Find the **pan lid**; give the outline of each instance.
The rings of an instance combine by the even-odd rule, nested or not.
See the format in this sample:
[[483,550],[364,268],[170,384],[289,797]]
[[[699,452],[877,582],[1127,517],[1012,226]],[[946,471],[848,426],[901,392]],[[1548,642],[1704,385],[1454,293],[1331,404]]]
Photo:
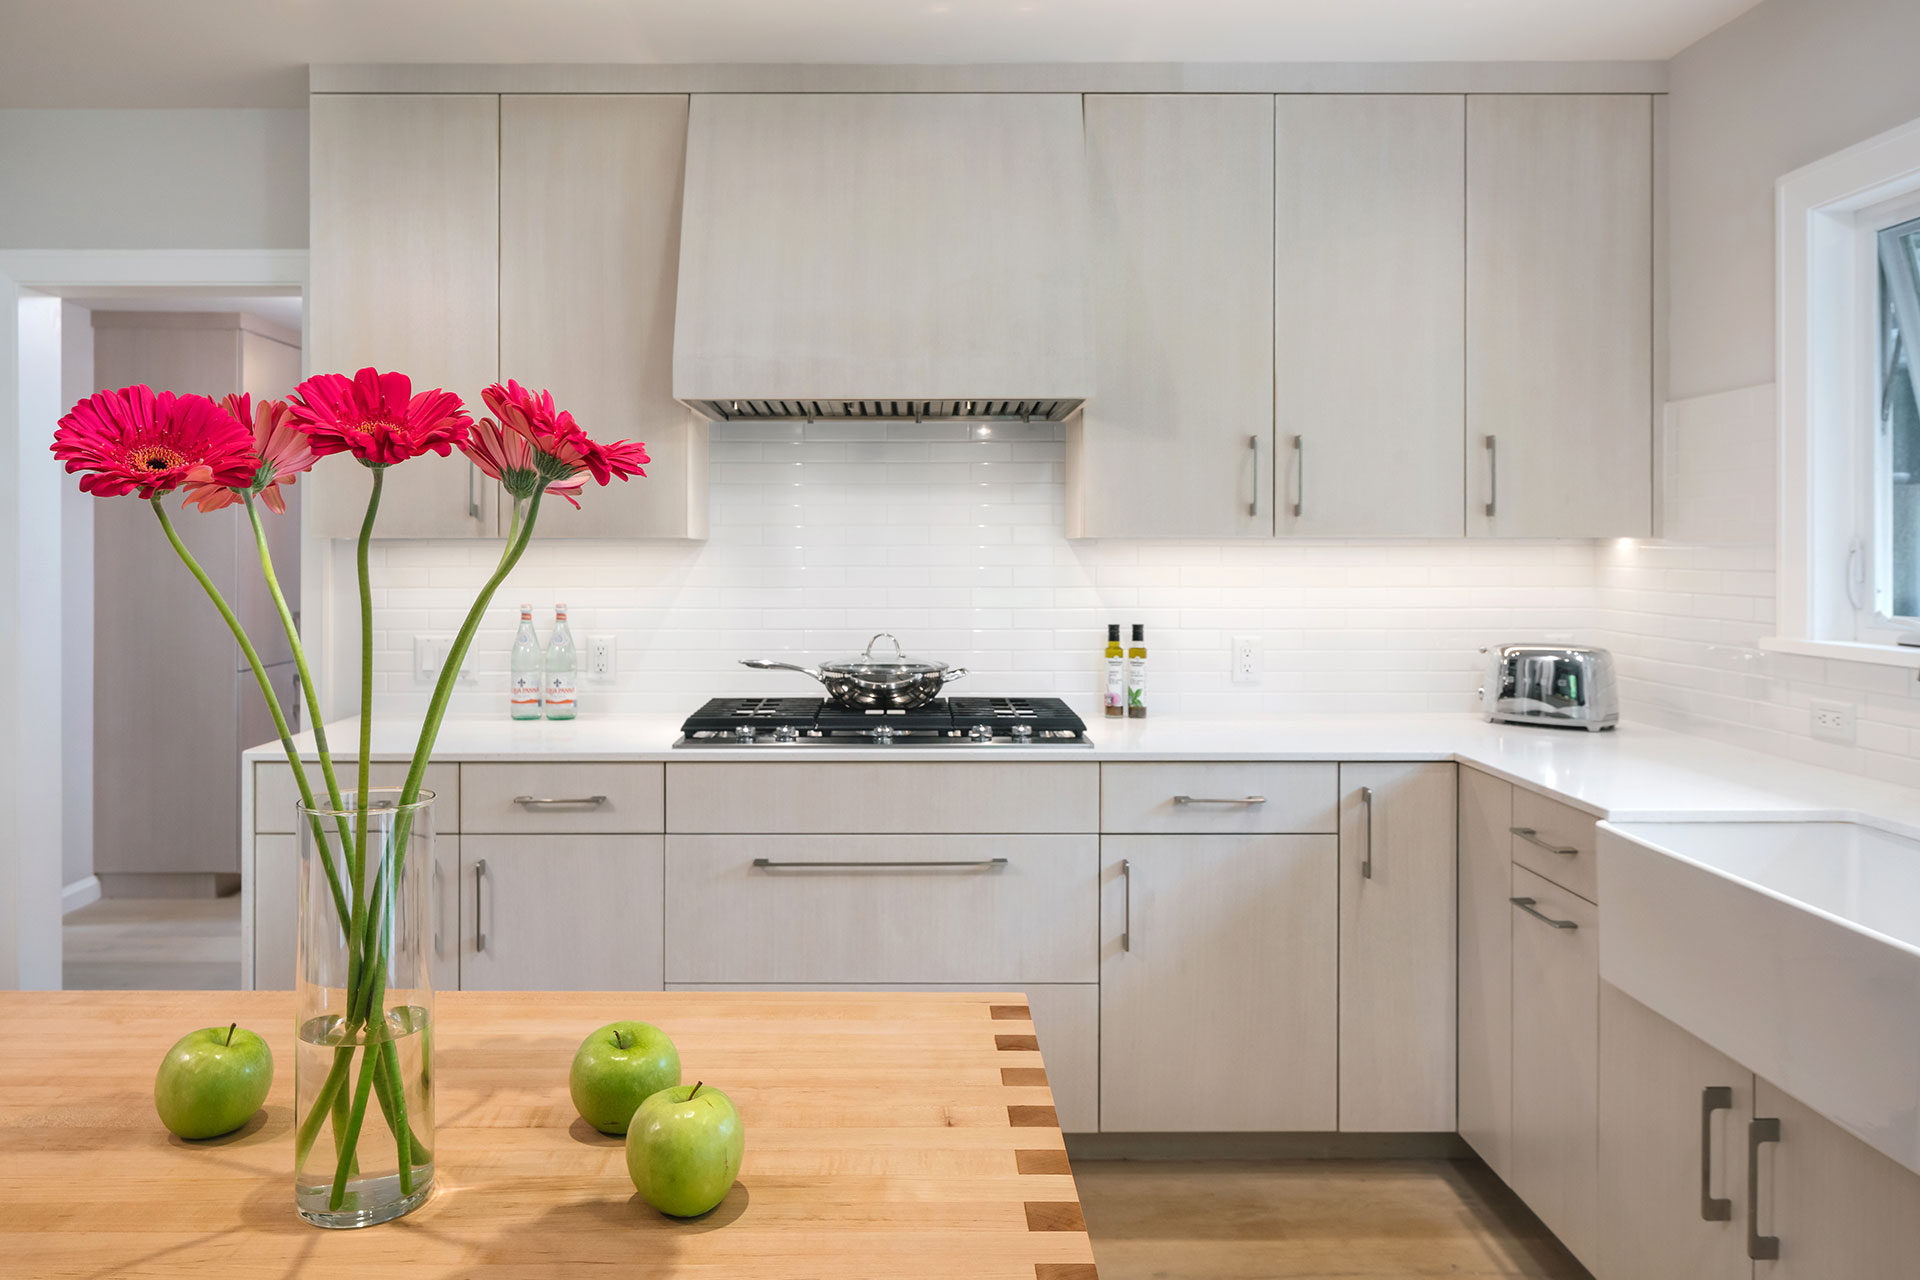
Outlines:
[[[822,672],[866,678],[889,679],[903,679],[919,675],[941,674],[951,669],[948,663],[919,661],[908,658],[897,638],[889,633],[879,633],[872,637],[861,656],[846,661],[820,663]],[[883,640],[890,642],[896,651],[891,659],[873,656],[874,646]]]

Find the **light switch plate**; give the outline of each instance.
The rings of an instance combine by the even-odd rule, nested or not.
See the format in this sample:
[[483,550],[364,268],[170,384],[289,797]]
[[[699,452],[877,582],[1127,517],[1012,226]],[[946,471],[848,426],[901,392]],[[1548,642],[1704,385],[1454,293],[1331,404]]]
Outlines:
[[617,637],[606,634],[595,634],[588,637],[588,676],[594,683],[611,683],[617,675]]
[[1814,738],[1824,741],[1843,744],[1852,744],[1857,740],[1856,709],[1852,704],[1814,699],[1810,704],[1811,733]]
[[[437,681],[456,637],[451,633],[419,633],[414,636],[413,680],[416,685],[431,686]],[[470,646],[463,658],[458,680],[463,683],[474,680],[474,651]]]
[[1242,685],[1258,684],[1260,680],[1259,661],[1259,637],[1254,635],[1237,635],[1232,638],[1231,671],[1232,683]]

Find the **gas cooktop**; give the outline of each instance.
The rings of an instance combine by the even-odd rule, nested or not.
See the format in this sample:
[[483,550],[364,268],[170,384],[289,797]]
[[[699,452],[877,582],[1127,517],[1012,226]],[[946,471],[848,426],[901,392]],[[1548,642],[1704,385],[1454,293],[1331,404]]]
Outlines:
[[943,697],[911,711],[850,711],[821,698],[739,697],[712,699],[686,720],[675,748],[763,746],[770,747],[1056,747],[1089,745],[1085,723],[1061,699],[1025,697]]

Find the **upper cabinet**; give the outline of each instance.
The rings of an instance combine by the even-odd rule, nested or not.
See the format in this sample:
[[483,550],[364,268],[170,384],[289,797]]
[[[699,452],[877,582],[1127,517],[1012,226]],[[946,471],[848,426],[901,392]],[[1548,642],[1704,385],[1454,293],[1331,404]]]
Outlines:
[[[687,111],[685,95],[315,95],[311,98],[311,266],[309,370],[349,372],[368,365],[410,373],[417,389],[445,387],[481,416],[480,390],[505,376],[548,391],[598,439],[641,439],[653,457],[646,476],[586,494],[581,512],[562,501],[543,503],[539,537],[705,537],[706,429],[671,398],[671,365]],[[497,485],[458,455],[417,459],[388,473],[376,532],[395,538],[495,537],[505,532]],[[315,470],[307,497],[310,535],[357,537],[369,481],[361,470],[334,463]]]
[[1475,536],[1580,538],[1648,535],[1651,530],[1653,207],[1652,99],[1644,95],[1504,95],[1467,99],[1467,329],[1468,533]]
[[642,440],[652,458],[646,476],[588,493],[579,511],[563,501],[543,502],[538,537],[706,537],[706,426],[672,396],[672,358],[688,104],[684,95],[508,95],[500,103],[500,365],[503,374],[547,390],[598,440]]
[[1094,389],[1081,418],[1068,424],[1067,534],[1078,537],[1271,537],[1273,533],[1273,318],[1274,100],[1266,95],[1091,95],[1084,100],[1089,194],[1089,270],[1094,340]]
[[[480,390],[497,379],[499,99],[492,95],[322,95],[310,98],[310,259],[308,371],[348,374],[367,366],[408,373],[417,391],[444,387],[475,406]],[[446,459],[429,454],[387,471],[377,527],[382,537],[469,537],[495,534],[497,487],[457,452]],[[371,485],[368,471],[347,461],[335,459],[302,480],[310,536],[357,538]]]
[[1460,537],[1463,533],[1465,327],[1464,323],[1465,101],[1461,96],[1290,95],[1277,99],[1273,310],[1279,534],[1315,537]]

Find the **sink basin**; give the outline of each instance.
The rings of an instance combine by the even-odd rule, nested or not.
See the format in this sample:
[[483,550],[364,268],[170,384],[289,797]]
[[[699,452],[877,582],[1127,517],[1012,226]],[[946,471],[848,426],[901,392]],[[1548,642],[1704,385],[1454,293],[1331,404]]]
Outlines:
[[1920,843],[1862,823],[1764,821],[1600,824],[1598,852],[1601,903],[1600,970],[1602,978],[1830,1118],[1908,1169],[1920,1174]]

